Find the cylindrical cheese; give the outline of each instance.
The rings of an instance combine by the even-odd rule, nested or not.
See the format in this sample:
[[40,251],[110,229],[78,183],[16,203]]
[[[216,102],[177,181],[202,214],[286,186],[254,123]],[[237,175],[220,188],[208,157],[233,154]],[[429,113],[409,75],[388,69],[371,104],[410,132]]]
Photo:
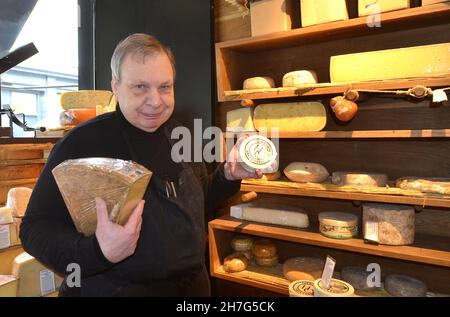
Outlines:
[[224,259],[223,267],[226,272],[239,272],[245,270],[248,266],[248,260],[247,258],[244,254],[236,252],[228,256]]
[[239,147],[239,162],[244,169],[250,172],[255,172],[256,170],[260,170],[264,173],[273,173],[277,171],[278,167],[277,155],[277,151],[275,146],[273,142],[269,139],[263,136],[259,135],[253,135],[243,140]]
[[320,230],[321,234],[327,237],[338,239],[350,239],[358,234],[358,216],[349,213],[339,212],[323,212],[319,214]]
[[309,280],[298,280],[291,282],[289,286],[289,296],[292,297],[314,297],[314,282]]
[[233,250],[238,251],[248,251],[252,249],[253,243],[253,238],[241,235],[238,235],[233,238],[231,242],[231,247],[232,245]]
[[274,80],[272,78],[265,76],[267,77],[254,77],[246,79],[243,84],[243,89],[246,90],[259,89],[274,88],[275,86]]
[[354,290],[353,286],[343,281],[336,279],[331,279],[330,284],[328,289],[324,287],[322,279],[317,279],[314,283],[314,297],[352,297],[354,294]]
[[283,80],[282,83],[283,87],[300,87],[306,84],[316,84],[318,81],[316,72],[315,72],[311,70],[301,70],[297,71],[294,71],[287,73],[283,76]]
[[275,244],[271,241],[267,239],[259,239],[253,243],[252,251],[255,257],[258,258],[272,258],[277,255],[277,248]]
[[360,290],[367,291],[377,289],[373,285],[372,287],[368,285],[368,279],[372,271],[368,271],[362,267],[348,266],[350,267],[344,267],[341,271],[341,279],[346,282],[353,286],[356,290]]
[[313,281],[321,277],[324,267],[325,263],[323,259],[311,257],[296,257],[286,260],[283,265],[283,273],[284,277],[290,281],[301,280],[309,280]]
[[390,295],[400,297],[425,297],[427,292],[427,287],[425,283],[415,278],[405,275],[395,274],[391,274],[386,277],[384,285],[386,290]]
[[332,172],[332,180],[333,184],[340,186],[349,185],[358,185],[373,186],[384,187],[386,184],[388,179],[387,175],[383,174],[376,174],[372,173],[368,174],[352,172]]
[[327,179],[329,175],[329,173],[326,168],[322,165],[317,163],[301,162],[293,162],[288,165],[284,170],[284,174],[292,181],[297,182],[308,182],[319,183]]
[[414,243],[415,225],[415,212],[413,206],[387,204],[365,203],[363,206],[363,233],[365,239],[388,245],[406,245]]

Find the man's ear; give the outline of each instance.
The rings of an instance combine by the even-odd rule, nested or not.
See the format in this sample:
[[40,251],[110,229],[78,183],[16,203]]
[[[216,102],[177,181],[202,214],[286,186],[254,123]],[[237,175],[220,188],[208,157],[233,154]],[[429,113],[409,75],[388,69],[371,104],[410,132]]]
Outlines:
[[112,91],[117,98],[117,91],[118,81],[114,79],[111,80],[111,85]]

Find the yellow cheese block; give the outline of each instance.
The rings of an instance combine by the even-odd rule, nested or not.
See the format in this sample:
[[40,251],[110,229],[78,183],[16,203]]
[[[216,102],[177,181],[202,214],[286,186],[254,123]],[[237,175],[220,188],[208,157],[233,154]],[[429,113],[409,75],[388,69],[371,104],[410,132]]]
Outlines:
[[358,10],[359,16],[365,16],[370,15],[397,10],[403,9],[410,8],[410,0],[358,0]]
[[17,297],[35,297],[44,296],[57,290],[62,283],[63,279],[34,258],[34,257],[25,252],[20,254],[14,259],[12,271],[12,275],[19,280],[17,292]]
[[290,0],[259,0],[250,2],[251,28],[251,35],[255,36],[277,32],[291,29],[291,16],[292,8]]
[[300,0],[301,6],[301,18],[302,26],[304,27],[323,23],[349,19],[348,13],[345,0]]
[[226,119],[227,117],[227,123],[226,130],[230,132],[255,132],[256,130],[253,123],[253,108],[241,108],[227,112]]
[[8,275],[0,275],[0,297],[16,297],[17,295],[18,280],[14,276]]
[[330,77],[332,83],[349,82],[357,82],[377,80],[399,79],[404,78],[443,76],[448,76],[450,72],[450,43],[437,44],[387,50],[332,56],[330,64]]
[[449,0],[422,0],[422,6],[432,5],[433,4],[445,2],[449,2]]
[[88,108],[96,108],[97,105],[106,106],[110,105],[111,100],[112,96],[112,92],[105,90],[81,90],[79,91],[63,92],[60,97],[60,103],[63,109],[66,110],[77,108],[85,109]]
[[281,133],[286,132],[317,131],[322,130],[326,124],[326,111],[324,105],[318,102],[293,102],[295,103],[263,104],[256,107],[254,111],[254,124],[257,130],[263,132],[265,128],[268,133],[277,129]]

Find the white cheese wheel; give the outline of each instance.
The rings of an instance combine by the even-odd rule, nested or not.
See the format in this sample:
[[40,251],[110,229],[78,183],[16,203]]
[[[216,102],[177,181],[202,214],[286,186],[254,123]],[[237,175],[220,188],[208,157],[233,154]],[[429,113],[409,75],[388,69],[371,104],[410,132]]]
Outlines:
[[332,180],[333,184],[340,186],[350,185],[363,186],[372,186],[383,187],[386,185],[388,178],[386,174],[367,173],[349,172],[343,172],[340,171],[332,173]]
[[244,79],[243,88],[244,90],[261,89],[265,89],[272,88],[276,87],[273,79],[269,77],[253,77],[245,80]]
[[238,251],[248,251],[252,249],[253,243],[253,238],[241,235],[238,235],[233,238],[231,242],[231,247],[232,245],[233,250]]
[[8,191],[7,200],[6,206],[12,209],[13,215],[15,217],[23,217],[26,211],[28,203],[32,193],[32,189],[25,187],[15,187],[17,188],[12,188]]
[[315,72],[311,70],[298,70],[300,71],[295,71],[287,73],[283,76],[283,81],[282,83],[283,87],[300,87],[306,84],[314,84],[318,82],[317,76],[316,72]]
[[255,257],[261,259],[261,258],[272,259],[278,254],[276,245],[271,241],[267,239],[258,239],[253,243],[252,252]]
[[286,175],[289,180],[296,182],[306,182],[319,183],[327,179],[329,175],[328,170],[322,165],[317,163],[303,162],[293,162],[288,165],[284,170],[284,174]]
[[415,225],[415,212],[413,206],[387,204],[365,203],[363,206],[363,233],[365,239],[388,245],[406,245],[414,243]]
[[358,218],[355,214],[340,212],[323,212],[319,214],[319,221],[320,225],[319,229],[322,235],[330,238],[339,239],[349,239],[356,236],[358,233]]
[[265,267],[272,267],[276,266],[279,262],[278,255],[274,255],[273,257],[268,258],[260,257],[256,257],[255,255],[255,261],[257,265]]
[[277,150],[273,142],[269,139],[261,135],[253,135],[243,140],[239,147],[238,152],[239,158],[239,162],[243,168],[250,172],[255,172],[256,170],[260,170],[264,173],[273,173],[277,171],[278,167],[277,155]]
[[231,272],[229,273],[235,272],[239,272],[245,270],[248,266],[248,260],[246,256],[244,254],[240,253],[235,253],[228,255],[224,260],[223,267],[226,272]]
[[232,206],[230,209],[230,214],[232,217],[244,220],[271,224],[288,226],[300,228],[307,228],[309,225],[309,220],[308,216],[304,211],[304,210],[298,207],[286,206],[273,206],[265,205],[268,207],[263,207],[253,203],[248,203]]
[[330,284],[328,289],[324,287],[322,279],[317,279],[314,283],[314,297],[352,297],[354,294],[354,290],[353,286],[343,281],[336,279],[331,279]]
[[391,274],[386,277],[384,285],[386,290],[390,295],[398,297],[425,297],[427,293],[427,287],[425,283],[415,278],[405,275],[395,274]]
[[240,108],[239,109],[228,111],[226,115],[227,124],[225,129],[230,132],[255,132],[256,130],[253,123],[253,108]]
[[313,281],[321,277],[324,267],[325,263],[323,259],[312,257],[297,257],[286,260],[283,265],[283,273],[284,277],[290,281],[301,280],[308,280]]
[[13,217],[13,213],[11,208],[7,207],[0,207],[0,225],[3,224],[8,224],[13,222],[14,221]]
[[291,282],[289,286],[289,296],[292,297],[314,297],[314,282],[309,280],[298,280]]
[[376,289],[376,287],[370,287],[367,282],[369,276],[372,272],[366,270],[365,268],[361,267],[351,266],[347,266],[349,267],[344,267],[341,271],[341,279],[346,282],[353,286],[356,290],[369,291]]

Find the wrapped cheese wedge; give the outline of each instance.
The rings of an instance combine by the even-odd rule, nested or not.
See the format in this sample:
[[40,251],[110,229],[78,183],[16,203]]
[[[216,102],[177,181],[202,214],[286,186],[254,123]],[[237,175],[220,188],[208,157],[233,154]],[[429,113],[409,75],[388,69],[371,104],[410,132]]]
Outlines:
[[63,111],[60,115],[60,122],[61,126],[74,125],[76,125],[91,119],[93,118],[97,115],[97,111],[95,107],[90,109],[71,109]]
[[144,195],[153,172],[140,165],[131,161],[126,161],[118,159],[106,158],[85,158],[83,159],[67,160],[55,167],[52,172],[77,230],[87,236],[91,235],[95,232],[97,220],[95,198],[99,197],[105,200],[111,221],[122,225],[126,223],[130,215]]

